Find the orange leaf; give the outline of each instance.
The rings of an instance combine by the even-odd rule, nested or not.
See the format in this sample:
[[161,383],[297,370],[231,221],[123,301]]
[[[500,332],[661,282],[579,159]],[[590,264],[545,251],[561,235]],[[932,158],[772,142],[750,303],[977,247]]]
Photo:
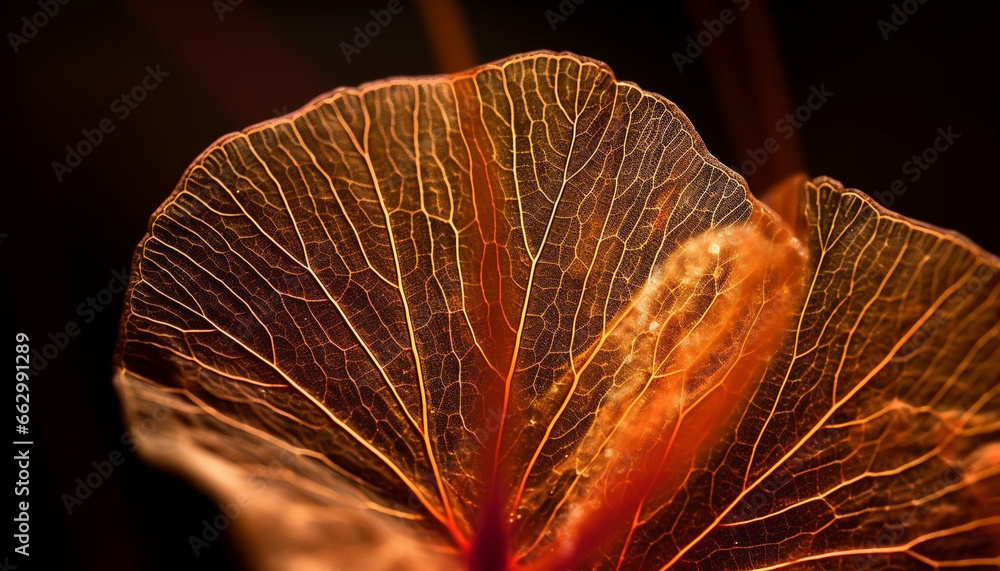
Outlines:
[[1000,264],[962,237],[896,215],[828,178],[790,180],[770,198],[782,218],[748,194],[744,180],[710,155],[685,116],[669,100],[616,80],[604,63],[539,51],[449,76],[389,80],[325,95],[298,112],[223,138],[198,158],[154,217],[137,251],[119,340],[116,383],[145,457],[186,475],[221,500],[260,569],[637,569],[706,569],[988,567],[1000,566]]

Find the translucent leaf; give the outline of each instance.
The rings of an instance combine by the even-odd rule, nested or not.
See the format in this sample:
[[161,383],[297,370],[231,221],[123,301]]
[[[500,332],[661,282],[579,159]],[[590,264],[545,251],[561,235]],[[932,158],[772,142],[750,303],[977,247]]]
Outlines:
[[332,92],[293,114],[223,138],[197,159],[153,219],[136,255],[119,341],[116,382],[143,455],[160,465],[185,474],[220,500],[260,569],[554,569],[995,568],[1000,562],[1000,285],[998,260],[960,236],[900,217],[831,179],[795,179],[769,198],[782,217],[750,195],[743,180],[709,154],[686,117],[667,99],[616,80],[605,64],[568,54],[532,53],[445,77],[390,80]]

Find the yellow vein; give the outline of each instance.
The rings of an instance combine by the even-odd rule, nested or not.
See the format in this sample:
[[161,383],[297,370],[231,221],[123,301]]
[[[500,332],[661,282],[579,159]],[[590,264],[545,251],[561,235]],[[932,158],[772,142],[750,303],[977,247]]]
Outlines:
[[299,261],[273,238],[266,233],[254,217],[250,215],[227,186],[206,169],[206,173],[222,188],[229,194],[233,201],[262,234],[270,239],[286,256],[308,272],[320,287],[326,297],[333,305],[344,322],[352,333],[382,377],[397,400],[405,416],[409,419],[415,430],[419,432],[420,428],[405,406],[395,387],[391,382],[383,366],[363,339],[340,305],[333,297],[325,285],[313,271]]
[[[530,247],[527,251],[532,260],[520,317],[509,367],[505,381],[503,406],[499,424],[497,443],[493,463],[498,465],[505,421],[509,404],[510,389],[512,378],[516,368],[531,294],[538,262],[545,246],[566,185],[565,177],[550,212],[549,219],[542,237],[537,255],[531,255]],[[573,121],[573,132],[564,168],[564,175],[568,167],[569,163],[576,140],[577,121]],[[508,91],[506,79],[504,77],[504,88],[511,106],[511,127],[513,131],[514,119],[514,106]],[[576,94],[576,104],[577,120],[579,119],[579,98],[580,84],[578,78]],[[522,230],[527,247],[527,231],[522,222]],[[520,206],[520,190],[515,190],[518,196],[519,210],[522,210]],[[517,184],[516,167],[515,169],[515,187]],[[517,500],[512,505],[516,510]],[[515,154],[515,168],[516,166],[516,152]]]
[[[433,451],[428,431],[428,422],[427,397],[421,362],[417,349],[409,307],[402,281],[402,273],[389,213],[385,203],[376,172],[369,153],[369,141],[371,122],[367,104],[362,97],[359,102],[364,116],[364,140],[363,145],[356,139],[339,110],[335,108],[338,119],[357,151],[365,160],[382,213],[393,257],[399,296],[403,307],[412,356],[414,360],[421,401],[422,427],[420,431],[441,499],[449,521],[454,522],[450,504],[446,495]],[[424,192],[421,187],[418,192]]]
[[661,571],[668,569],[707,535],[754,489],[769,477],[790,458],[797,452],[799,448],[824,426],[824,425],[845,403],[849,401],[876,375],[888,364],[895,355],[950,296],[957,289],[967,280],[964,279],[956,282],[946,291],[927,309],[923,315],[897,342],[881,361],[864,377],[838,402],[827,411],[801,439],[770,468],[762,473],[751,486],[744,486],[744,490],[703,530],[662,567]]
[[[222,329],[219,324],[215,323],[202,311],[197,311],[178,300],[172,300],[192,313],[201,317],[216,328],[233,342],[243,347],[247,352],[266,364],[292,387],[299,391],[302,395],[321,411],[337,426],[344,431],[371,453],[379,459],[411,490],[414,495],[436,519],[446,525],[447,521],[420,492],[415,483],[385,454],[358,434],[345,422],[338,417],[274,363],[268,360],[262,355]],[[173,299],[148,282],[148,286],[166,299]]]

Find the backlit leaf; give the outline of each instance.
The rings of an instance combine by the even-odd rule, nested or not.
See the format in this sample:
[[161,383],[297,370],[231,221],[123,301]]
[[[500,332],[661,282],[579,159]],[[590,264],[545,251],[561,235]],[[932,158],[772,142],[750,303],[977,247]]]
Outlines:
[[962,237],[887,212],[865,196],[826,178],[792,181],[770,198],[781,217],[750,195],[743,180],[709,154],[687,119],[669,100],[620,81],[599,61],[535,52],[451,76],[389,80],[325,95],[298,112],[225,137],[198,158],[154,217],[137,253],[119,341],[116,381],[132,431],[147,459],[185,474],[215,496],[260,569],[721,569],[996,568],[1000,554],[1000,264]]

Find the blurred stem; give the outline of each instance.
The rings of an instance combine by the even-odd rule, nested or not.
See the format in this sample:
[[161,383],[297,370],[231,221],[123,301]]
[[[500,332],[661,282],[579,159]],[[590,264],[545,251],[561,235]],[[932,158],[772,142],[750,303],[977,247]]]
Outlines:
[[[741,3],[728,0],[685,0],[693,35],[706,29],[706,21],[725,26],[704,51],[703,55],[723,118],[728,129],[735,162],[732,166],[742,173],[759,196],[768,188],[791,175],[805,171],[800,134],[796,131],[787,139],[776,129],[776,123],[794,109],[787,77],[767,0],[749,0]],[[765,153],[766,161],[743,173],[740,167],[756,151],[759,158],[769,139],[773,139],[779,150]],[[720,23],[725,10],[735,19],[729,24]]]
[[467,17],[459,0],[417,0],[416,4],[420,11],[434,50],[441,72],[448,73],[463,71],[475,66],[478,62]]

